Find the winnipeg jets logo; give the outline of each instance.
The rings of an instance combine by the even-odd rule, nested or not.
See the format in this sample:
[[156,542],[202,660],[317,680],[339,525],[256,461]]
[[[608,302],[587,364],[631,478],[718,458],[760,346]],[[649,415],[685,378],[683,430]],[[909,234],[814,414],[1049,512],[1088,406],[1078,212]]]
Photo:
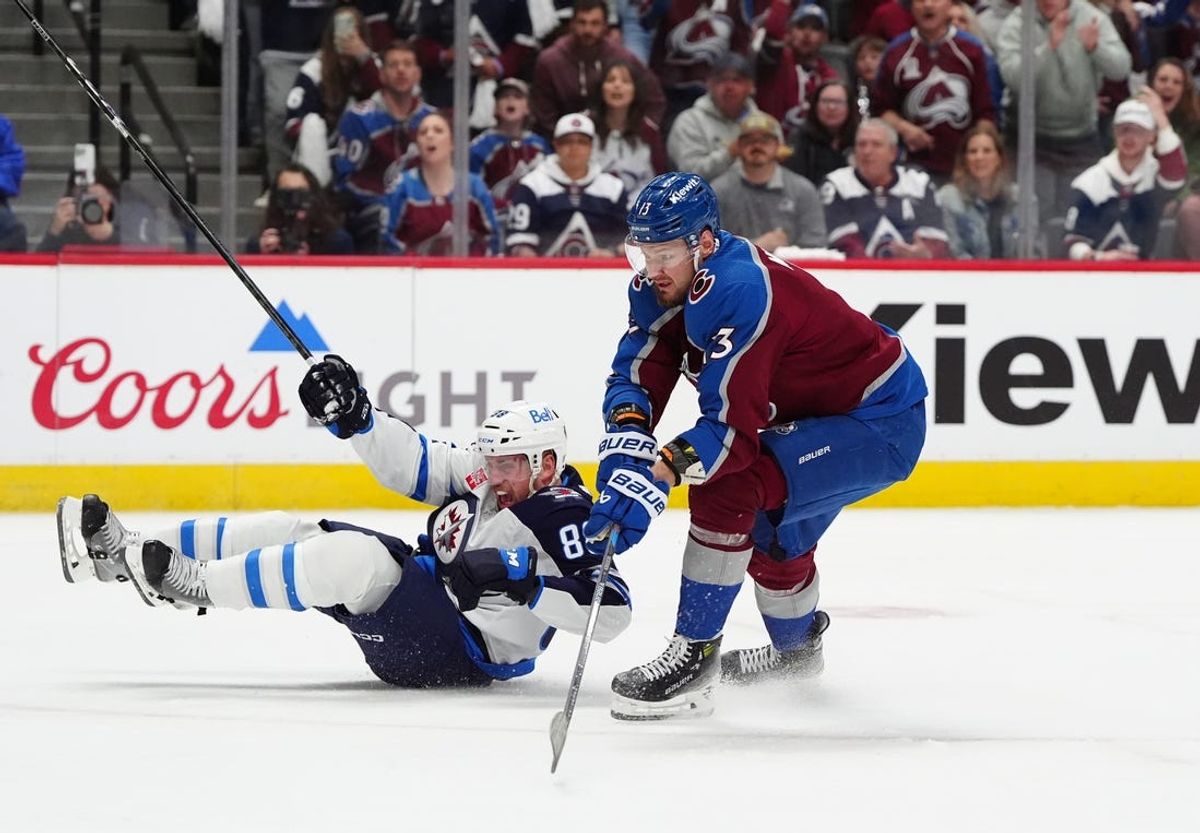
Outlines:
[[710,273],[707,269],[701,269],[696,275],[693,281],[689,292],[688,301],[693,304],[699,302],[708,292],[712,287],[715,282],[715,276]]
[[465,504],[455,504],[449,508],[439,521],[434,531],[433,542],[436,552],[440,555],[451,555],[456,552],[460,542],[459,537],[463,527],[472,516],[466,509]]
[[913,87],[905,99],[903,109],[905,118],[926,128],[945,123],[956,129],[965,129],[971,122],[970,84],[963,76],[948,73],[939,67],[935,67],[926,77]]

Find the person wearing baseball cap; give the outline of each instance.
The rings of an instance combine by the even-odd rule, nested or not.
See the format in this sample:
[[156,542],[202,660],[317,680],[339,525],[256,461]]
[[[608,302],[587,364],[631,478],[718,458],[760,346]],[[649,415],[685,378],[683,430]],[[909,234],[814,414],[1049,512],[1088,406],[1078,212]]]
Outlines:
[[808,116],[810,96],[823,82],[840,78],[840,73],[819,54],[828,40],[828,18],[823,8],[811,3],[800,5],[788,18],[786,4],[775,3],[767,13],[763,25],[764,35],[758,55],[755,98],[760,108],[778,118],[789,138]]
[[778,121],[768,113],[760,112],[748,116],[740,122],[737,144],[738,159],[732,168],[711,183],[722,211],[724,227],[732,233],[746,238],[769,251],[788,245],[810,248],[824,247],[826,240],[826,224],[818,192],[812,183],[778,164],[783,141],[783,131]]
[[1149,259],[1154,251],[1163,206],[1187,181],[1187,162],[1181,140],[1172,127],[1158,95],[1150,88],[1143,88],[1138,95],[1123,102],[1116,109],[1113,120],[1114,149],[1072,181],[1073,203],[1066,217],[1063,247],[1072,260],[1124,260]]
[[555,152],[519,181],[513,193],[507,228],[507,246],[510,254],[516,256],[593,257],[614,255],[625,235],[625,209],[627,198],[622,179],[603,171],[591,157],[596,130],[592,119],[583,113],[569,113],[558,119],[553,130],[553,147]]
[[470,171],[481,176],[491,192],[496,205],[497,215],[502,223],[506,222],[509,194],[519,179],[531,171],[552,152],[549,142],[529,129],[529,85],[519,78],[505,77],[498,82],[494,93],[496,125],[484,131],[471,142],[469,154]]

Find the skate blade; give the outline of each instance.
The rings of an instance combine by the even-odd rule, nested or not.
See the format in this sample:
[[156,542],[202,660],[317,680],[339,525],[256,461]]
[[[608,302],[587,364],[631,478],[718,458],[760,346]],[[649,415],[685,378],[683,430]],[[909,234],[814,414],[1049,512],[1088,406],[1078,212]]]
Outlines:
[[64,578],[68,583],[80,583],[95,577],[95,567],[87,552],[80,528],[81,520],[82,500],[68,496],[60,499],[57,504],[56,517],[61,565]]
[[710,716],[715,711],[715,686],[711,686],[696,692],[692,692],[662,701],[653,702],[631,699],[613,692],[610,713],[614,719],[626,721],[653,721],[680,718],[702,718]]

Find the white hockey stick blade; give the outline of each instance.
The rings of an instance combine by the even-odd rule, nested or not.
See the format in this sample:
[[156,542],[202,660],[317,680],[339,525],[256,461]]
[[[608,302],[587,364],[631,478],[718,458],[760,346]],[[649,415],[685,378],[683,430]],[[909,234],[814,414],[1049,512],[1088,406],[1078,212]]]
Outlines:
[[584,669],[598,618],[601,601],[612,562],[614,550],[619,528],[614,526],[609,535],[597,578],[586,625],[564,708],[553,716],[550,728],[550,737],[553,753],[551,773],[555,773],[564,747],[570,723],[581,685]]
[[551,722],[550,735],[553,753],[551,768],[551,774],[555,773],[566,740],[569,723],[564,711],[558,711],[553,717]]

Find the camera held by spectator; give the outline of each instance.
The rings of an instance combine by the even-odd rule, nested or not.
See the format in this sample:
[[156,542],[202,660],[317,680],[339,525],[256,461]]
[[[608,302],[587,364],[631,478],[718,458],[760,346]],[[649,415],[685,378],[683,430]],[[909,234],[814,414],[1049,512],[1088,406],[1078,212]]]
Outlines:
[[340,225],[331,204],[312,172],[298,163],[287,164],[277,175],[271,189],[261,233],[247,243],[247,253],[313,255],[354,253],[350,236]]
[[120,185],[114,176],[105,168],[96,166],[94,145],[78,144],[75,150],[75,162],[63,197],[58,200],[51,223],[38,247],[39,252],[56,252],[68,245],[120,245],[121,237],[116,219]]

